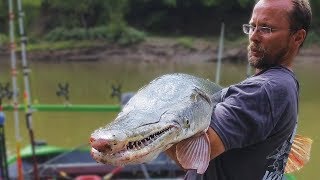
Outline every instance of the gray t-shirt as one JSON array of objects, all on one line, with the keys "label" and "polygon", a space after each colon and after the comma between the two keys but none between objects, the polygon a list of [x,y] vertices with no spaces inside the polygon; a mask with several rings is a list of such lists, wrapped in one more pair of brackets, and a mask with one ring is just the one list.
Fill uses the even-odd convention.
[{"label": "gray t-shirt", "polygon": [[193,170],[187,172],[186,179],[234,180],[278,180],[282,179],[284,170],[295,132],[297,123],[298,105],[298,93],[299,85],[293,73],[289,70],[280,66],[276,66],[268,69],[235,85],[229,87],[222,90],[221,94],[221,102],[217,104],[213,112],[210,126],[215,130],[221,139],[225,147],[226,151],[216,158],[211,161],[206,173],[202,176],[196,175]]}]

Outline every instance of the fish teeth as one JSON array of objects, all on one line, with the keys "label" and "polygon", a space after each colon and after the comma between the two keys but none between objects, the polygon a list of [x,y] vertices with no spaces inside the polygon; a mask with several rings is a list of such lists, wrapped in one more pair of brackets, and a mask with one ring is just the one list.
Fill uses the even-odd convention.
[{"label": "fish teeth", "polygon": [[167,128],[162,130],[150,135],[150,136],[147,137],[141,140],[137,141],[129,142],[126,147],[127,150],[139,150],[147,146],[153,142],[157,139],[162,136],[162,134],[166,133],[166,132],[170,131],[171,127],[169,127]]}]

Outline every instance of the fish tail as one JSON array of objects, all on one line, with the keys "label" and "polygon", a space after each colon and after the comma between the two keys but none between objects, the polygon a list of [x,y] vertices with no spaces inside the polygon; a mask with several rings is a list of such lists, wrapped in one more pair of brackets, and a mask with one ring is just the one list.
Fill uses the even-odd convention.
[{"label": "fish tail", "polygon": [[312,143],[312,139],[305,137],[302,136],[297,134],[294,138],[290,153],[288,159],[287,164],[285,168],[285,173],[291,173],[300,169],[309,161],[310,157],[311,147]]}]

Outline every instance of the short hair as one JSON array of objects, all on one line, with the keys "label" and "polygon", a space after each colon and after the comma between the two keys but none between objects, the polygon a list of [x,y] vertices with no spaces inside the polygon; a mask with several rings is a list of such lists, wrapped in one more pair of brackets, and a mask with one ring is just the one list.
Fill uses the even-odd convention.
[{"label": "short hair", "polygon": [[309,0],[291,0],[293,4],[293,7],[289,12],[290,29],[291,29],[294,31],[301,30],[299,29],[304,29],[308,35],[309,28],[310,29],[312,17],[312,13],[310,5]]}]

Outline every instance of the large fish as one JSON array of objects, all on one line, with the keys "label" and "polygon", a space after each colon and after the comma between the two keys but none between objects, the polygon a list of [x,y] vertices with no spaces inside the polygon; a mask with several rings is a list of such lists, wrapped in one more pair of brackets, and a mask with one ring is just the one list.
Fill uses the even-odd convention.
[{"label": "large fish", "polygon": [[[205,132],[209,126],[212,112],[215,105],[220,101],[220,91],[222,88],[208,80],[185,74],[168,74],[157,78],[141,89],[135,94],[123,108],[114,121],[102,128],[95,130],[91,135],[90,142],[92,147],[91,154],[96,161],[103,163],[111,164],[116,166],[142,163],[150,161],[158,156],[162,152],[176,144],[176,155],[179,162],[184,169],[197,169],[197,173],[203,174],[207,168],[210,160],[210,147],[208,138]],[[309,151],[309,147],[302,152]]]}]

